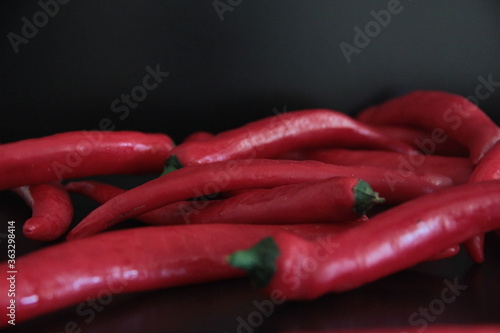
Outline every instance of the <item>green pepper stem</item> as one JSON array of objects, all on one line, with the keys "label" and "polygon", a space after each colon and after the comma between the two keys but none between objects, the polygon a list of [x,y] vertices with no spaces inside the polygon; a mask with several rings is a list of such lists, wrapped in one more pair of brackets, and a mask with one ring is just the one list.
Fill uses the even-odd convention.
[{"label": "green pepper stem", "polygon": [[366,182],[360,179],[354,188],[353,187],[355,204],[354,205],[354,210],[358,215],[363,216],[376,204],[379,204],[385,202],[385,198],[379,197],[379,193],[374,191],[370,185]]},{"label": "green pepper stem", "polygon": [[279,255],[279,250],[276,243],[272,237],[267,237],[262,240],[252,247],[248,249],[235,252],[228,257],[228,263],[232,266],[246,271],[253,284],[258,288],[264,287],[270,282],[276,271],[276,261]]},{"label": "green pepper stem", "polygon": [[183,167],[182,163],[180,161],[176,155],[172,155],[170,156],[169,156],[165,163],[163,171],[161,175],[162,176],[167,174],[171,172],[179,169]]}]

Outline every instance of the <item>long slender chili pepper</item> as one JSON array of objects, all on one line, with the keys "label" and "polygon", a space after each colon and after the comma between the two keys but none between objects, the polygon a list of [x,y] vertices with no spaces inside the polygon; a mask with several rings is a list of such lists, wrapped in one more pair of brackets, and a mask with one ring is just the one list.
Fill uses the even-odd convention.
[{"label": "long slender chili pepper", "polygon": [[[197,203],[190,201],[177,202],[138,216],[135,218],[145,223],[151,225],[199,224],[216,223],[241,223],[245,220],[250,224],[263,224],[258,219],[263,215],[264,220],[270,218],[256,209],[246,213],[238,214],[235,218],[233,210],[239,211],[240,207],[236,202],[247,201],[236,198],[236,200],[230,198],[231,204],[227,205],[221,200],[210,200]],[[117,195],[126,191],[111,185],[93,181],[77,181],[66,184],[68,191],[82,194],[87,196],[101,204],[104,203]],[[437,260],[452,257],[459,253],[460,249],[460,245],[455,245],[429,258],[428,260]],[[365,203],[380,201],[374,192],[364,190],[359,193],[358,197],[367,195],[366,199],[360,198],[358,200]],[[352,224],[356,221],[361,222],[366,219],[359,219],[359,216],[354,215],[352,222],[345,219],[343,221]],[[293,224],[293,221],[298,219],[292,214],[288,214],[288,224]],[[269,195],[275,188],[265,194],[270,197],[269,202],[276,202],[275,196]],[[306,224],[315,223],[309,219],[313,217],[308,214],[304,220]],[[326,222],[330,223],[336,219],[340,220],[338,216],[333,216]],[[274,209],[274,205],[270,204],[264,203],[271,210]],[[249,192],[259,193],[262,189],[257,190],[246,190]],[[266,211],[268,208],[259,206],[259,210]],[[269,224],[278,224],[276,219]],[[297,185],[302,188],[306,183]],[[241,199],[247,196],[242,194]],[[311,212],[314,216],[317,213]],[[285,185],[281,188],[289,187]],[[256,213],[258,216],[252,215]],[[284,199],[280,197],[279,200]]]},{"label": "long slender chili pepper", "polygon": [[412,266],[445,248],[462,242],[474,235],[500,227],[500,180],[460,185],[418,198],[381,213],[356,228],[341,234],[331,242],[329,247],[324,248],[319,240],[311,242],[287,233],[280,233],[265,239],[249,250],[238,252],[229,257],[229,262],[234,266],[247,270],[255,283],[267,293],[277,290],[287,299],[314,299],[326,293],[349,290]]},{"label": "long slender chili pepper", "polygon": [[[236,160],[210,163],[186,167],[157,178],[117,196],[94,210],[79,223],[68,235],[68,239],[84,237],[103,230],[119,222],[175,202],[218,192],[249,188],[269,188],[282,185],[291,184],[342,176],[359,178],[365,181],[388,202],[392,203],[403,201],[453,185],[452,181],[447,177],[425,175],[421,176],[411,173],[401,176],[389,169],[370,167],[352,167],[340,166],[314,161],[260,160],[253,160]],[[388,177],[399,176],[398,183]]]},{"label": "long slender chili pepper", "polygon": [[[500,179],[500,141],[493,146],[493,147],[483,158],[475,168],[469,179],[469,182],[479,182],[497,179]],[[480,263],[484,261],[484,234],[479,234],[464,242],[464,245],[474,261]]]},{"label": "long slender chili pepper", "polygon": [[42,241],[52,241],[63,235],[68,229],[73,217],[73,206],[70,198],[64,187],[58,182],[34,185],[17,187],[12,190],[25,200],[32,210],[32,217],[25,221],[23,228],[23,234],[30,239]]},{"label": "long slender chili pepper", "polygon": [[165,134],[150,134],[128,131],[115,132],[89,131],[75,131],[62,133],[40,138],[29,139],[0,145],[0,190],[23,186],[50,182],[65,179],[110,174],[158,173],[162,171],[164,162],[173,146],[171,139]]},{"label": "long slender chili pepper", "polygon": [[468,148],[472,162],[476,164],[484,155],[500,138],[500,129],[481,109],[464,97],[449,93],[437,91],[417,91],[392,99],[380,105],[371,107],[365,110],[358,116],[359,120],[376,125],[393,125],[420,126],[430,131],[438,141],[445,141],[449,137]]},{"label": "long slender chili pepper", "polygon": [[[313,238],[325,233],[334,234],[353,228],[350,224],[298,225],[291,226],[210,224],[204,225],[145,227],[114,231],[80,240],[60,243],[16,258],[16,267],[20,273],[16,276],[16,323],[94,298],[107,295],[162,288],[210,281],[242,276],[241,272],[227,265],[225,258],[231,252],[249,246],[261,238],[280,230],[289,230],[305,237]],[[10,299],[5,295],[0,298],[0,307],[5,310],[9,305]],[[0,290],[9,290],[9,279],[4,278],[0,280]],[[8,262],[1,262],[0,267],[4,273],[9,271]],[[8,316],[4,316],[0,321],[0,326],[7,326]]]},{"label": "long slender chili pepper", "polygon": [[451,138],[444,139],[439,131],[434,132],[407,126],[385,125],[374,126],[385,134],[397,140],[403,141],[427,155],[434,155],[447,156],[464,157],[468,156],[468,149]]},{"label": "long slender chili pepper", "polygon": [[[184,202],[176,203],[162,207],[150,212],[136,217],[142,221],[144,216],[148,224],[164,225],[220,223],[255,224],[287,224],[326,223],[350,221],[364,217],[366,213],[373,205],[384,201],[367,183],[361,180],[349,177],[335,177],[324,180],[280,186],[269,189],[254,189],[226,199],[198,202]],[[109,190],[109,185],[92,182],[74,182],[65,186],[70,190],[95,196],[101,204],[125,191],[113,187]]]},{"label": "long slender chili pepper", "polygon": [[431,155],[407,155],[386,151],[364,150],[330,149],[310,149],[296,152],[296,158],[305,160],[310,159],[340,165],[363,165],[388,168],[397,170],[401,173],[410,172],[418,172],[438,174],[450,177],[455,184],[462,184],[466,183],[471,175],[474,168],[473,164],[466,158]]},{"label": "long slender chili pepper", "polygon": [[169,162],[166,168],[169,170],[183,166],[236,159],[271,158],[291,150],[310,147],[322,147],[326,146],[345,147],[366,147],[398,151],[402,153],[416,153],[415,149],[402,142],[386,136],[383,132],[360,122],[342,113],[330,110],[317,109],[292,112],[255,121],[238,128],[220,133],[208,140],[183,143],[175,147],[171,152],[177,159]]}]

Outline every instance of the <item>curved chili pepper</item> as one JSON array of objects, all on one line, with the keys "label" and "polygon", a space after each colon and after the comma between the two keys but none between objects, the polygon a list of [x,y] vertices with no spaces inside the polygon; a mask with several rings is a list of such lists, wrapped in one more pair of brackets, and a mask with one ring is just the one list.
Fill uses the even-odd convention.
[{"label": "curved chili pepper", "polygon": [[50,182],[64,179],[84,177],[97,175],[118,174],[158,173],[162,172],[164,162],[173,146],[173,141],[165,134],[150,134],[128,131],[115,132],[89,131],[75,131],[62,133],[40,138],[29,139],[0,145],[0,190],[23,186]]},{"label": "curved chili pepper", "polygon": [[[399,175],[391,170],[371,167],[350,167],[340,166],[314,161],[256,160],[240,160],[217,162],[191,166],[180,169],[148,182],[117,196],[94,210],[79,223],[68,235],[68,239],[84,237],[106,229],[119,222],[175,202],[205,195],[237,189],[260,188],[269,188],[287,184],[291,184],[342,176],[347,177],[354,177],[365,181],[388,202],[392,203],[407,200],[453,185],[451,180],[447,177],[425,175],[421,176],[411,173],[404,175]],[[387,177],[388,173],[400,177],[399,182],[395,183]]]},{"label": "curved chili pepper", "polygon": [[388,137],[378,130],[360,122],[342,113],[330,110],[317,109],[292,112],[263,119],[249,123],[241,127],[220,133],[208,140],[183,143],[175,147],[171,153],[176,158],[167,162],[166,170],[172,170],[171,164],[177,168],[197,164],[236,159],[271,158],[286,152],[300,148],[329,146],[344,147],[367,147],[397,151],[403,153],[416,153],[415,149],[400,141]]},{"label": "curved chili pepper", "polygon": [[[280,230],[289,230],[305,237],[312,238],[325,233],[339,233],[353,227],[349,224],[299,225],[292,226],[211,224],[205,225],[146,227],[120,230],[70,242],[64,242],[35,251],[16,259],[16,267],[19,272],[16,278],[16,323],[61,309],[104,294],[117,294],[205,282],[242,276],[241,272],[227,265],[225,258],[231,252],[249,246],[261,238]],[[0,307],[5,310],[10,301],[6,293],[0,297]],[[9,280],[2,278],[0,282],[0,290],[9,290]],[[1,262],[0,269],[4,272],[9,271],[7,262]],[[6,326],[8,317],[0,319],[0,326]]]},{"label": "curved chili pepper", "polygon": [[[270,219],[263,212],[275,209],[274,204],[283,198],[280,197],[277,201],[275,196],[270,195],[275,188],[264,194],[270,198],[263,204],[270,207],[259,207],[251,210],[251,212],[241,212],[241,208],[238,202],[243,202],[245,210],[249,200],[245,200],[247,191],[251,196],[264,190],[249,190],[236,196],[241,198],[230,198],[226,200],[210,200],[199,203],[194,203],[190,201],[177,202],[138,216],[134,218],[150,225],[200,224],[217,223],[243,223],[242,221],[246,220],[248,224],[261,224],[264,222],[258,220],[262,215],[264,219]],[[68,183],[66,187],[68,191],[85,195],[101,204],[105,203],[117,195],[126,191],[111,185],[93,181],[77,181]],[[460,252],[460,245],[455,245],[429,258],[428,260],[438,260],[454,256]],[[367,199],[359,198],[358,201],[369,203],[377,203],[381,201],[378,197],[375,192],[363,190],[359,193],[361,197],[367,194]],[[353,223],[356,218],[359,222],[364,221],[354,214],[352,222],[346,219],[341,219],[336,216],[332,216],[324,222],[330,223],[335,220]],[[281,217],[281,219],[288,224],[293,224],[298,221],[297,217],[291,213]],[[302,220],[304,224],[313,223],[310,211]],[[271,221],[271,224],[279,224],[279,218]],[[307,183],[302,184],[297,184],[297,187],[304,187]],[[234,211],[240,212],[234,218]],[[284,185],[278,188],[292,187]],[[223,204],[228,201],[233,202],[229,204]],[[260,216],[252,215],[256,213]],[[273,202],[269,205],[267,202]],[[304,207],[303,203],[300,204]]]},{"label": "curved chili pepper", "polygon": [[24,186],[11,189],[18,195],[25,200],[32,210],[32,217],[25,221],[23,228],[23,234],[30,239],[42,241],[51,241],[55,240],[64,234],[68,229],[73,217],[73,206],[70,198],[64,187],[58,182],[52,182],[52,183]]},{"label": "curved chili pepper", "polygon": [[439,132],[432,133],[432,131],[427,131],[418,128],[405,126],[387,125],[382,125],[374,126],[383,132],[388,136],[406,143],[418,150],[427,155],[434,155],[447,156],[464,157],[468,156],[468,152],[467,148],[450,138],[443,139],[439,134]]},{"label": "curved chili pepper", "polygon": [[339,292],[349,290],[407,268],[423,261],[441,250],[462,242],[474,235],[500,227],[500,180],[493,181],[460,185],[418,198],[381,213],[356,228],[341,234],[332,241],[327,238],[310,242],[294,235],[283,232],[265,239],[249,250],[237,252],[228,258],[231,265],[247,270],[254,281],[266,294],[278,289],[285,299],[313,299],[330,292]]},{"label": "curved chili pepper", "polygon": [[359,115],[358,119],[374,125],[391,125],[420,126],[430,131],[436,141],[445,141],[449,137],[468,148],[472,162],[476,164],[484,155],[500,138],[500,129],[481,109],[464,97],[449,93],[438,91],[415,91],[388,101],[379,105],[368,108]]},{"label": "curved chili pepper", "polygon": [[[469,182],[479,182],[497,179],[500,179],[500,142],[497,142],[493,147],[483,158],[475,168],[469,179]],[[464,242],[465,247],[473,260],[477,263],[482,263],[484,260],[484,234],[479,234]]]},{"label": "curved chili pepper", "polygon": [[[280,186],[269,189],[261,189],[251,190],[226,199],[198,202],[184,201],[165,206],[135,218],[149,224],[160,225],[193,224],[222,223],[253,224],[289,224],[326,223],[350,221],[364,217],[366,213],[373,205],[384,201],[366,182],[350,177],[335,177],[324,180]],[[65,186],[69,191],[82,193],[92,197],[102,204],[119,194],[126,191],[105,184],[85,181],[69,183]]]},{"label": "curved chili pepper", "polygon": [[473,164],[466,158],[431,155],[407,155],[386,151],[364,150],[330,149],[313,149],[296,152],[295,158],[305,160],[309,159],[329,163],[341,165],[361,165],[381,167],[398,170],[400,173],[415,172],[438,174],[450,177],[456,185],[466,183],[471,175],[474,168]]}]

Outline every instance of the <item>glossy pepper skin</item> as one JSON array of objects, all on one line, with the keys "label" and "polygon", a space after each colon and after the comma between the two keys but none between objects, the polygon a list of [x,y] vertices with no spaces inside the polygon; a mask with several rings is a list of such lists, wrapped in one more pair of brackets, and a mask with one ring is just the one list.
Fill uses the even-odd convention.
[{"label": "glossy pepper skin", "polygon": [[44,137],[24,140],[0,145],[0,190],[23,186],[75,178],[99,175],[122,174],[161,173],[164,162],[173,146],[173,142],[166,134],[151,134],[129,131],[110,132],[104,131],[76,131],[56,134]]},{"label": "glossy pepper skin", "polygon": [[29,205],[32,210],[32,217],[25,221],[23,225],[23,235],[30,239],[41,241],[52,241],[57,239],[63,235],[67,230],[72,222],[74,210],[71,200],[63,185],[58,182],[51,183],[23,186],[11,189],[17,194]]},{"label": "glossy pepper skin", "polygon": [[352,289],[417,264],[441,250],[464,241],[474,235],[500,227],[500,180],[493,181],[460,185],[415,199],[379,214],[357,228],[342,233],[331,242],[324,241],[330,247],[322,247],[318,240],[309,241],[288,233],[279,233],[266,239],[250,250],[236,253],[230,257],[229,262],[236,267],[244,268],[249,271],[250,276],[261,276],[256,281],[266,294],[278,289],[286,299],[313,299],[330,292],[340,292]]},{"label": "glossy pepper skin", "polygon": [[269,188],[284,185],[324,179],[334,177],[355,177],[365,181],[389,203],[399,202],[454,185],[449,177],[410,174],[400,176],[400,182],[394,184],[383,175],[388,172],[393,172],[383,168],[363,167],[350,167],[340,166],[314,161],[299,161],[255,159],[217,162],[186,167],[157,178],[117,196],[94,210],[87,216],[68,234],[67,239],[72,239],[88,236],[106,229],[119,222],[175,202],[205,195],[231,190],[255,188]]},{"label": "glossy pepper skin", "polygon": [[[227,265],[225,258],[231,252],[251,244],[259,239],[279,230],[289,230],[309,239],[324,233],[337,233],[347,230],[352,225],[342,224],[278,226],[274,225],[231,225],[213,224],[182,226],[147,227],[119,230],[72,242],[64,242],[35,251],[16,259],[16,267],[19,272],[16,277],[16,323],[17,323],[104,295],[148,290],[217,280],[242,276],[241,272]],[[0,305],[4,310],[10,303],[6,293],[0,297]],[[0,289],[7,291],[9,287],[9,281],[3,277],[0,281]],[[0,321],[0,327],[7,326],[8,317],[4,316]],[[9,271],[7,262],[1,262],[0,267],[4,272]]]},{"label": "glossy pepper skin", "polygon": [[[363,218],[368,210],[374,205],[384,201],[366,182],[352,177],[335,177],[323,180],[280,186],[269,189],[257,189],[248,191],[226,199],[199,201],[184,201],[165,206],[135,218],[149,224],[164,225],[223,223],[248,224],[299,224],[344,222]],[[65,186],[71,191],[86,194],[98,200],[101,204],[126,191],[105,184],[85,181],[70,183]]]},{"label": "glossy pepper skin", "polygon": [[438,91],[415,91],[373,107],[367,108],[358,115],[358,119],[369,124],[378,125],[390,125],[419,126],[431,132],[437,141],[446,141],[448,137],[468,148],[471,161],[476,164],[500,138],[500,129],[481,109],[464,97],[449,93]]},{"label": "glossy pepper skin", "polygon": [[207,140],[190,141],[176,146],[170,153],[175,156],[182,166],[237,159],[271,158],[291,150],[310,147],[332,146],[341,147],[366,147],[398,151],[402,153],[416,153],[416,150],[405,143],[386,136],[383,132],[371,127],[337,111],[321,109],[311,109],[291,112],[261,119],[247,124],[241,127],[220,133]]},{"label": "glossy pepper skin", "polygon": [[397,170],[403,174],[407,172],[418,172],[436,174],[450,177],[456,185],[466,183],[471,175],[475,166],[467,158],[443,156],[431,155],[409,155],[386,151],[366,150],[330,149],[310,149],[296,152],[295,158],[303,160],[313,160],[340,165],[362,165],[387,168]]}]

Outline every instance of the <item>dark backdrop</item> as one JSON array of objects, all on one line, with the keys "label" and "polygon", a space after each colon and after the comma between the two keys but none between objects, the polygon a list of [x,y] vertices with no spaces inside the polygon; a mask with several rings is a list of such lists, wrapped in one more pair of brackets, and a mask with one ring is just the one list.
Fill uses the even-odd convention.
[{"label": "dark backdrop", "polygon": [[[1,3],[1,108],[0,143],[70,130],[108,128],[167,132],[177,141],[196,130],[221,131],[280,111],[319,107],[325,107],[351,113],[366,105],[400,92],[419,88],[444,90],[467,96],[475,96],[478,85],[489,80],[489,90],[481,89],[480,106],[496,120],[500,117],[496,112],[500,102],[500,2],[494,1],[302,1],[221,0],[191,1],[124,0],[120,1],[31,0]],[[169,74],[157,85],[148,80],[150,92],[142,86],[148,67]],[[120,98],[132,92],[141,102],[127,106]],[[342,51],[341,45],[351,53],[348,58]]]}]

